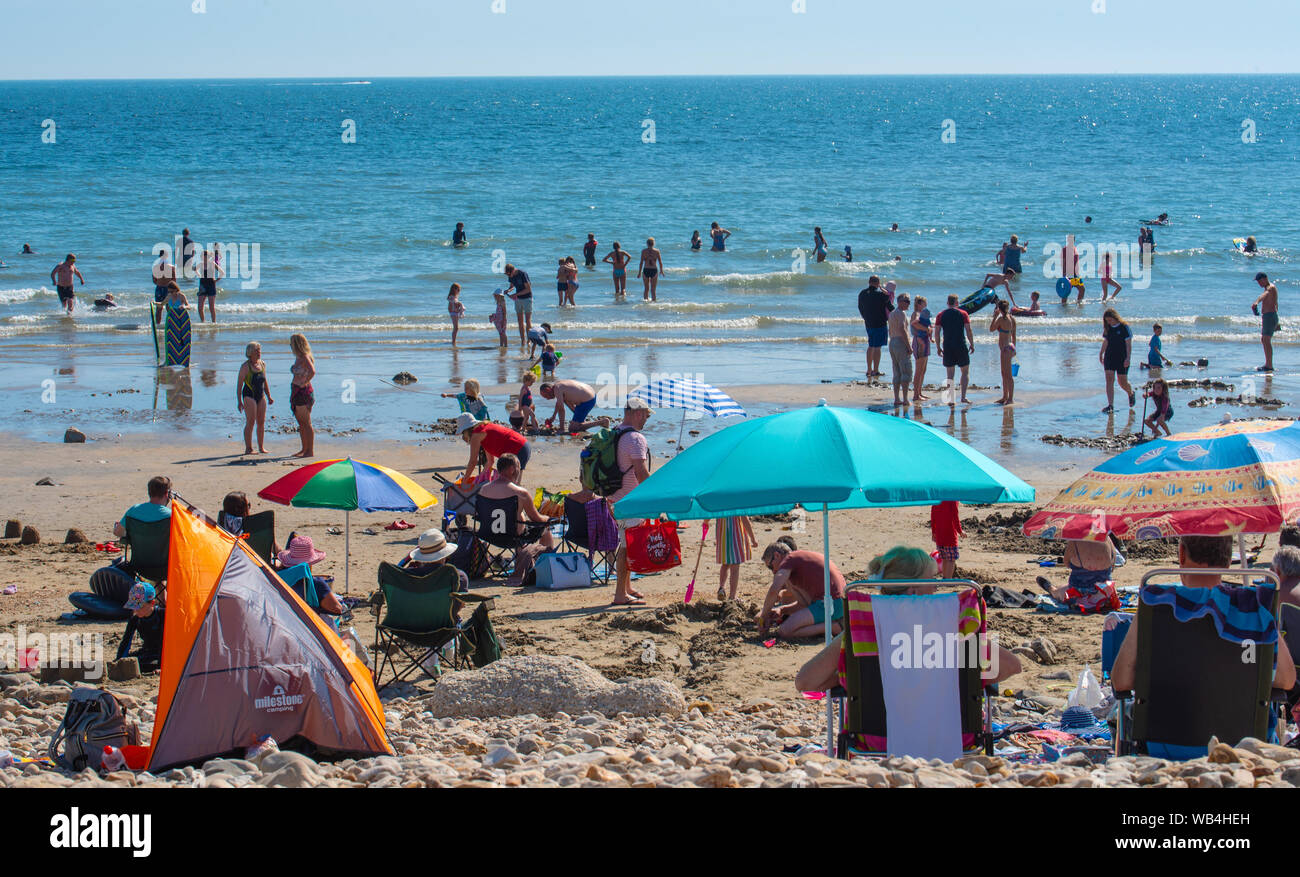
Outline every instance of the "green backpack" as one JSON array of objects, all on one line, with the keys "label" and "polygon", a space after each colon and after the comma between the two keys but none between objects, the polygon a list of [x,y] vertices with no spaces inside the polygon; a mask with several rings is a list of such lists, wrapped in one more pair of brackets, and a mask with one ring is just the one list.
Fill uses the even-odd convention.
[{"label": "green backpack", "polygon": [[618,492],[622,488],[624,470],[619,467],[617,459],[618,444],[621,437],[629,432],[636,431],[631,427],[625,426],[613,429],[602,428],[592,437],[580,455],[580,477],[583,487],[592,491],[599,496],[606,497]]}]

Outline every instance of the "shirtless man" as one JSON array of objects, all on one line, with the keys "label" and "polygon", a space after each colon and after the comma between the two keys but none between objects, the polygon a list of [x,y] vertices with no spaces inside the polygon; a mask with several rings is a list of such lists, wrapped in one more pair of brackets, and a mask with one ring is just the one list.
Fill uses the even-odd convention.
[{"label": "shirtless man", "polygon": [[644,283],[643,300],[657,301],[657,279],[663,268],[661,253],[655,246],[655,239],[652,237],[647,239],[646,246],[642,251],[638,271],[638,278],[643,278]]},{"label": "shirtless man", "polygon": [[64,306],[68,315],[73,313],[75,302],[73,283],[74,276],[81,281],[83,288],[85,283],[84,278],[75,266],[76,256],[70,253],[66,256],[65,261],[55,266],[51,272],[51,280],[55,285],[59,297],[60,305]]},{"label": "shirtless man", "polygon": [[887,319],[888,343],[893,372],[892,377],[895,407],[906,406],[913,376],[911,344],[909,334],[909,315],[910,297],[904,293],[899,295],[896,309],[890,312]]},{"label": "shirtless man", "polygon": [[1275,285],[1270,282],[1266,273],[1260,272],[1255,275],[1256,283],[1265,290],[1252,305],[1252,312],[1261,316],[1261,341],[1265,356],[1265,364],[1257,369],[1258,371],[1273,372],[1273,362],[1272,337],[1279,327],[1278,304],[1278,292]]},{"label": "shirtless man", "polygon": [[604,257],[603,262],[613,264],[613,279],[616,297],[624,297],[626,293],[626,267],[631,258],[630,254],[621,249],[620,243],[615,241],[611,252]]},{"label": "shirtless man", "polygon": [[1004,272],[995,274],[991,273],[986,275],[983,281],[983,286],[993,289],[999,286],[1005,287],[1007,294],[1012,306],[1016,306],[1015,300],[1010,287],[1010,280],[1014,278],[1016,273],[1013,269],[1007,268]]},{"label": "shirtless man", "polygon": [[513,454],[504,454],[496,461],[497,478],[480,488],[478,496],[489,499],[506,499],[517,496],[519,513],[514,534],[528,537],[530,541],[536,541],[547,550],[554,548],[554,540],[549,530],[550,519],[538,512],[531,493],[518,484],[520,473],[519,459]]},{"label": "shirtless man", "polygon": [[554,400],[555,406],[553,417],[558,422],[558,431],[564,434],[567,409],[572,410],[573,415],[567,429],[568,433],[578,433],[594,427],[608,427],[611,421],[609,417],[599,417],[592,420],[587,419],[596,404],[596,393],[592,387],[584,383],[570,379],[543,382],[539,388],[540,396],[549,401]]}]

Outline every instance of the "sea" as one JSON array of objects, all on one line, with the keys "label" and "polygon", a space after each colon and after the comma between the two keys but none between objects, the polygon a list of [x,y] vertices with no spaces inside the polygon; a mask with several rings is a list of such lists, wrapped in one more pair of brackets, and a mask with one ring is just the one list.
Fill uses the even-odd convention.
[{"label": "sea", "polygon": [[[1124,398],[1108,418],[1099,355],[1103,309],[1114,306],[1134,331],[1131,377],[1140,384],[1152,323],[1161,322],[1169,377],[1217,381],[1233,389],[1177,389],[1175,426],[1182,430],[1237,416],[1295,416],[1300,318],[1293,303],[1300,209],[1300,76],[1191,76],[582,78],[0,82],[0,411],[10,433],[53,442],[74,424],[94,437],[148,431],[238,442],[235,380],[248,341],[261,342],[276,396],[275,423],[288,424],[289,334],[305,333],[317,354],[316,417],[344,453],[348,435],[419,440],[423,426],[457,412],[441,395],[476,377],[500,417],[524,367],[511,311],[511,349],[501,350],[488,320],[507,260],[531,275],[536,323],[549,322],[565,376],[597,385],[607,406],[633,385],[660,376],[693,377],[729,391],[755,416],[816,402],[829,384],[852,405],[865,368],[865,338],[855,299],[873,273],[940,311],[948,295],[975,292],[1011,233],[1029,246],[1012,292],[1022,306],[1037,289],[1047,315],[1018,320],[1017,407],[1002,411],[990,307],[975,315],[971,407],[935,403],[907,412],[1001,456],[1065,459],[1077,452],[1041,442],[1042,435],[1103,436],[1140,427]],[[194,322],[191,368],[158,368],[149,315],[154,260],[186,227],[197,245],[228,253],[214,325]],[[557,260],[580,253],[588,232],[597,237],[601,259],[615,240],[634,255],[654,236],[666,267],[653,304],[630,275],[626,300],[615,300],[609,266],[581,270],[575,308],[559,307],[554,285]],[[1260,375],[1259,319],[1250,312],[1262,270],[1279,286],[1282,314],[1273,375]],[[1071,234],[1081,258],[1086,301],[1058,299],[1059,253]],[[84,277],[71,318],[61,312],[49,272],[70,251]],[[1097,252],[1115,251],[1120,299],[1102,305]],[[1141,221],[1164,214],[1151,259],[1132,258]],[[453,348],[446,294],[454,281],[468,310]],[[708,249],[712,221],[731,231],[724,253]],[[681,428],[674,411],[655,421],[665,440]],[[812,253],[815,225],[831,245],[824,263]],[[1233,239],[1256,236],[1259,254],[1239,253]],[[689,428],[703,434],[728,422],[692,418]],[[455,223],[464,222],[468,247],[450,245]],[[97,312],[91,302],[109,292],[120,306]],[[404,388],[387,383],[401,370],[419,378]],[[688,243],[697,229],[707,243],[697,252]]]}]

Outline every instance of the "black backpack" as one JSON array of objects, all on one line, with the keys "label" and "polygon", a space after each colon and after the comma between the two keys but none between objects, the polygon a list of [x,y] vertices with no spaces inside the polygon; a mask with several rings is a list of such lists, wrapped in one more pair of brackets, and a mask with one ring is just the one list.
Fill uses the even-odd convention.
[{"label": "black backpack", "polygon": [[464,572],[470,581],[486,577],[489,570],[490,560],[487,545],[470,530],[460,530],[457,539],[456,551],[448,557],[448,563]]},{"label": "black backpack", "polygon": [[47,755],[60,767],[78,772],[88,767],[98,771],[101,767],[104,746],[119,747],[139,744],[138,727],[128,722],[120,704],[111,693],[98,688],[80,687],[73,690],[62,722],[51,741]]}]

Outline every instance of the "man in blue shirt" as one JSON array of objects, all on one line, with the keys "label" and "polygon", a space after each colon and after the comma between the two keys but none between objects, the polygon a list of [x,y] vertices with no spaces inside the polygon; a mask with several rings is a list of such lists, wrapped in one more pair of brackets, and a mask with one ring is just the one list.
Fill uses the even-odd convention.
[{"label": "man in blue shirt", "polygon": [[[147,486],[149,501],[130,507],[119,521],[114,524],[114,532],[119,539],[126,536],[126,522],[128,518],[143,523],[151,523],[171,519],[171,480],[164,476],[157,476],[150,479]],[[109,565],[96,571],[90,578],[90,590],[97,595],[115,602],[125,604],[136,580],[135,572],[124,558],[118,558]]]}]

